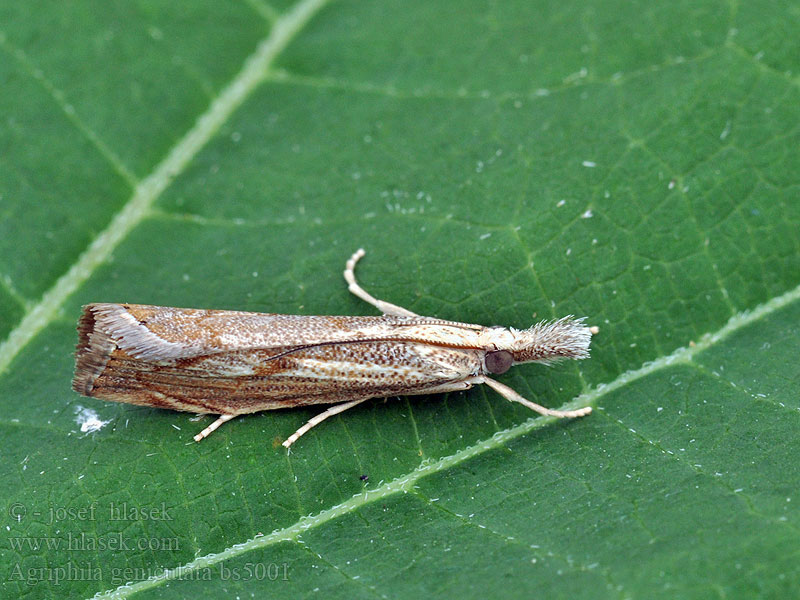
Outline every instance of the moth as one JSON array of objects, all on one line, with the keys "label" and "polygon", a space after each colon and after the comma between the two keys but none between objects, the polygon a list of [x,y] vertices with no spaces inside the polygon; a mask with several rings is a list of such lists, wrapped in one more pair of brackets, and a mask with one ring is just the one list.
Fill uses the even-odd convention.
[{"label": "moth", "polygon": [[485,326],[426,317],[371,296],[355,281],[355,265],[366,253],[360,248],[346,263],[344,277],[352,293],[380,310],[383,316],[305,316],[178,308],[130,304],[96,303],[84,306],[78,326],[75,374],[71,387],[82,395],[112,401],[220,416],[193,438],[198,442],[236,416],[265,410],[321,404],[333,405],[307,422],[282,443],[287,448],[317,424],[371,398],[456,392],[484,383],[508,400],[520,403],[540,414],[558,417],[579,417],[591,413],[591,406],[569,411],[551,410],[526,399],[512,389],[489,376],[504,374],[511,366],[528,362],[549,363],[566,358],[587,359],[593,329],[571,316],[537,324],[526,330]]}]

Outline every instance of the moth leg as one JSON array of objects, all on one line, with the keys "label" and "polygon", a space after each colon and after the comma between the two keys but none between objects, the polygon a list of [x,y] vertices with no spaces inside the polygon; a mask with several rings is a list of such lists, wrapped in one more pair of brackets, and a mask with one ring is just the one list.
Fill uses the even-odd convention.
[{"label": "moth leg", "polygon": [[223,414],[218,417],[217,420],[212,423],[199,433],[192,438],[197,442],[198,442],[207,437],[214,431],[226,422],[234,418],[237,415]]},{"label": "moth leg", "polygon": [[329,417],[338,414],[363,402],[370,398],[363,398],[335,405],[314,417],[301,427],[286,440],[281,444],[287,449],[303,435],[311,429]]},{"label": "moth leg", "polygon": [[406,395],[439,394],[445,393],[465,391],[472,388],[475,382],[471,378],[421,389],[410,392],[406,392]]},{"label": "moth leg", "polygon": [[579,409],[566,411],[552,410],[527,400],[511,388],[501,383],[487,377],[483,377],[483,383],[487,384],[501,395],[508,400],[520,403],[529,408],[542,415],[551,416],[562,418],[568,418],[581,417],[587,415],[592,412],[592,408],[588,406]]},{"label": "moth leg", "polygon": [[358,249],[350,258],[346,264],[346,268],[344,272],[344,277],[348,285],[349,291],[361,299],[376,307],[379,310],[388,315],[413,317],[418,315],[394,304],[376,299],[368,293],[357,283],[354,272],[356,264],[365,254],[364,249]]}]

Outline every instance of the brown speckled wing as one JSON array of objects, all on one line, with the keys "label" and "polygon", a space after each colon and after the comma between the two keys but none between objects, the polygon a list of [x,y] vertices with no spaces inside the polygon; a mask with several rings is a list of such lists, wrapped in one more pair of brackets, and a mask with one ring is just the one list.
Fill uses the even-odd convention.
[{"label": "brown speckled wing", "polygon": [[86,306],[80,321],[73,389],[81,394],[116,401],[202,413],[238,414],[298,405],[341,402],[355,399],[417,393],[475,374],[480,367],[482,352],[476,348],[475,339],[483,327],[420,317],[313,317],[116,304],[94,304]]},{"label": "brown speckled wing", "polygon": [[475,333],[485,329],[480,326],[422,317],[374,316],[303,316],[216,310],[189,309],[128,304],[90,304],[85,307],[79,326],[78,354],[88,347],[89,333],[100,329],[113,339],[118,346],[134,357],[149,360],[188,357],[235,350],[262,349],[366,340],[408,339],[468,348],[474,344]]}]

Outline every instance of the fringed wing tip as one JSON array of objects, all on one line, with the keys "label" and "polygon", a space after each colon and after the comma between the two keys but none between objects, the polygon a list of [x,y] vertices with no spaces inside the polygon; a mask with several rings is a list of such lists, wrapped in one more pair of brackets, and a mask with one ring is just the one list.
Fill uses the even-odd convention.
[{"label": "fringed wing tip", "polygon": [[102,373],[115,346],[110,337],[102,331],[98,331],[95,310],[104,305],[96,304],[91,304],[83,306],[83,311],[78,323],[78,340],[75,353],[75,372],[72,384],[72,390],[85,396],[91,396],[94,383],[98,376]]}]

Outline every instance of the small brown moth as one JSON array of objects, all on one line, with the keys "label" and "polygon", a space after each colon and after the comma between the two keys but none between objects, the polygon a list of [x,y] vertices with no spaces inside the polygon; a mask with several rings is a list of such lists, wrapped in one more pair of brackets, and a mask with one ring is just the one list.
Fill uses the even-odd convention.
[{"label": "small brown moth", "polygon": [[318,423],[371,398],[462,391],[484,382],[508,400],[518,402],[541,414],[559,417],[579,417],[591,413],[591,406],[569,411],[552,410],[531,402],[488,375],[505,373],[512,365],[530,362],[549,363],[565,358],[588,358],[592,330],[571,315],[552,322],[541,322],[526,330],[461,323],[420,316],[396,305],[375,299],[357,284],[353,270],[365,251],[361,248],[347,261],[344,276],[351,292],[382,311],[383,316],[303,316],[121,304],[99,303],[85,305],[78,326],[75,375],[71,386],[78,393],[107,400],[221,416],[193,438],[198,442],[234,416],[265,410],[317,404],[335,404],[291,434],[283,444],[287,448]]}]

